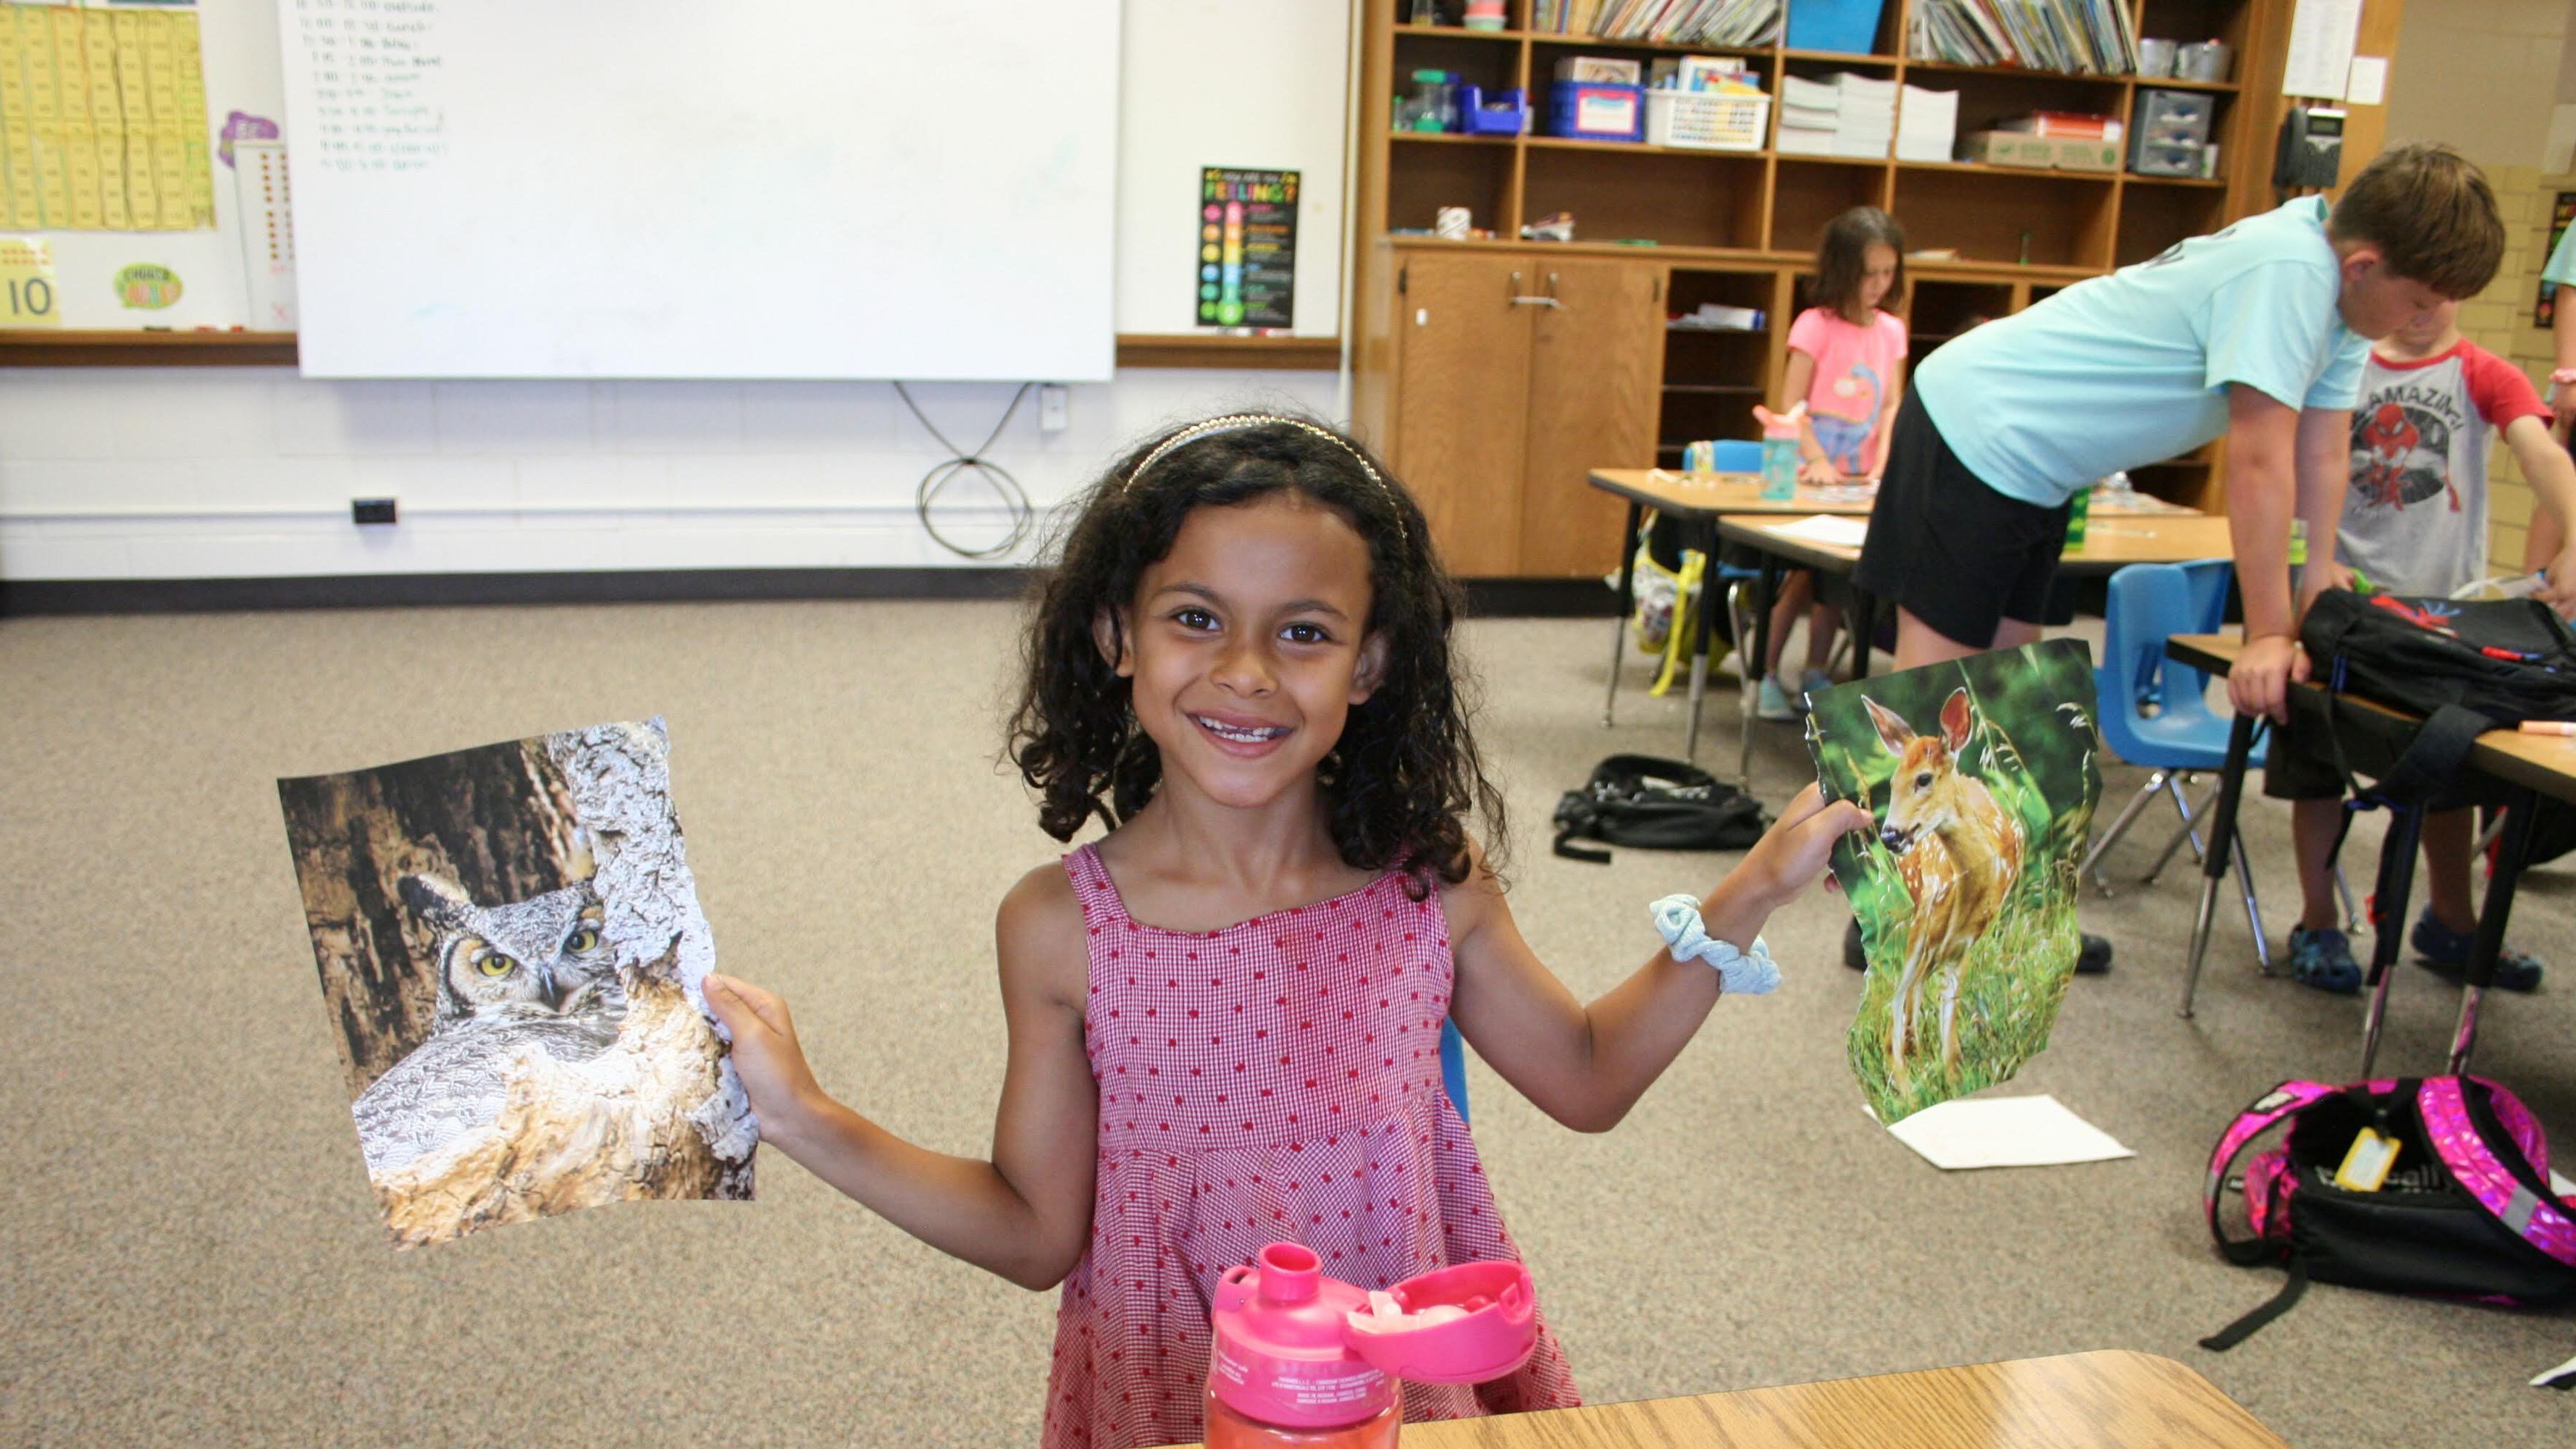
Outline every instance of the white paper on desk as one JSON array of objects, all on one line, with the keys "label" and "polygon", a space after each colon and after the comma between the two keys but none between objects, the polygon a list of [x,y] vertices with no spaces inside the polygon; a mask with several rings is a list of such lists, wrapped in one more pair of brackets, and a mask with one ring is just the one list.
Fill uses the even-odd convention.
[{"label": "white paper on desk", "polygon": [[1857,548],[1864,544],[1867,532],[1867,520],[1863,518],[1818,514],[1765,530],[1780,537],[1822,545]]},{"label": "white paper on desk", "polygon": [[1912,1113],[1889,1128],[1890,1134],[1943,1170],[2070,1164],[2133,1157],[2135,1153],[2070,1111],[2048,1094],[2024,1097],[1955,1099]]}]

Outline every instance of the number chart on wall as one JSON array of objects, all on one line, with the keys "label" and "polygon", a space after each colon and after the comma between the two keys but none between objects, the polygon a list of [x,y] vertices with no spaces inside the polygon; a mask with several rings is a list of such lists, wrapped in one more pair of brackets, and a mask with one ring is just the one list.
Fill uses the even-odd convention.
[{"label": "number chart on wall", "polygon": [[1117,0],[991,0],[981,5],[816,5],[807,0],[514,4],[496,0],[278,0],[290,155],[295,159],[294,263],[304,371],[318,376],[1101,379],[1110,373],[1120,10]]},{"label": "number chart on wall", "polygon": [[188,9],[11,3],[0,7],[0,155],[6,162],[6,212],[10,227],[29,230],[133,231],[214,229],[216,220],[198,16]]}]

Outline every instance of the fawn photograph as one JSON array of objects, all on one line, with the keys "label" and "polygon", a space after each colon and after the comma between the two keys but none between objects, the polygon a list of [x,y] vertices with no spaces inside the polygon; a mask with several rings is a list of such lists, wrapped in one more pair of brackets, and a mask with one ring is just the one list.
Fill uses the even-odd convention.
[{"label": "fawn photograph", "polygon": [[484,1227],[632,1199],[750,1198],[756,1130],[721,1041],[702,1013],[697,987],[715,959],[669,800],[666,731],[654,720],[569,731],[359,771],[278,781],[322,997],[344,1070],[365,1169],[397,1248],[444,1241]]},{"label": "fawn photograph", "polygon": [[2101,788],[2091,655],[2081,640],[2056,640],[1863,680],[1810,694],[1807,739],[1825,795],[1866,804],[1878,824],[1874,835],[1849,837],[1836,849],[1832,868],[1859,921],[1868,966],[1860,1007],[1848,1037],[1849,1058],[1869,1106],[1883,1123],[2006,1080],[2045,1046],[2079,951],[2077,874]]}]

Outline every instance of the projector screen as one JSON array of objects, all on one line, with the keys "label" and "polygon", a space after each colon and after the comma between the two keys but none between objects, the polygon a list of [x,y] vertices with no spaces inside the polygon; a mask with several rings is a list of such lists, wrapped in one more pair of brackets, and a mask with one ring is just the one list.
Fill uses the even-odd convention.
[{"label": "projector screen", "polygon": [[993,0],[973,5],[775,0],[545,0],[279,0],[304,373],[318,377],[1106,379],[1112,372],[1119,0]]}]

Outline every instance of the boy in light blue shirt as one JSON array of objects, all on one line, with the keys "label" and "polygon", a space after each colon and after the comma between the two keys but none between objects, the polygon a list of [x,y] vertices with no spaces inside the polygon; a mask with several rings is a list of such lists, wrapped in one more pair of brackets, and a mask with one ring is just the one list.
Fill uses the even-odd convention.
[{"label": "boy in light blue shirt", "polygon": [[[2246,623],[2246,644],[2228,680],[2236,710],[2283,719],[2288,683],[2306,678],[2287,566],[2291,517],[2305,519],[2312,556],[2331,558],[2349,472],[2349,419],[2369,341],[2487,286],[2499,266],[2505,238],[2493,194],[2479,169],[2446,147],[2399,146],[2372,160],[2330,209],[2322,198],[2302,198],[2107,276],[2081,282],[2021,312],[1966,333],[1925,358],[1895,426],[1856,585],[1899,606],[1895,667],[1908,669],[2037,640],[2075,492],[2107,474],[2171,458],[2225,435],[2228,519]],[[2108,943],[2087,936],[2082,970],[2108,965]]]}]

